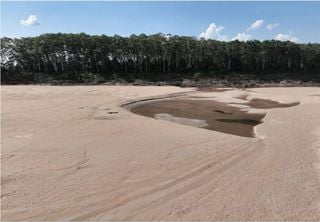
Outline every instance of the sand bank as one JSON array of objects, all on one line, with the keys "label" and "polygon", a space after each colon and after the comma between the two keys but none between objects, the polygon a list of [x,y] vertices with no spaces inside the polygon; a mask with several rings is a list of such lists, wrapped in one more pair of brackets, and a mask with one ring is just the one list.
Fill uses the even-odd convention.
[{"label": "sand bank", "polygon": [[[166,87],[100,86],[2,86],[2,133],[1,168],[2,189],[1,196],[2,220],[197,220],[320,220],[320,184],[319,179],[320,121],[319,113],[320,103],[320,88],[264,88],[245,90],[214,90],[207,92],[196,92],[191,88]],[[187,93],[194,100],[211,100],[217,103],[227,103],[233,107],[241,108],[248,113],[255,114],[265,113],[262,124],[254,126],[255,138],[244,137],[218,132],[137,115],[120,107],[128,102],[160,97],[165,98],[168,94],[183,95]],[[272,108],[263,106],[268,99],[280,103],[300,103],[290,107]],[[249,105],[252,100],[261,102],[255,107]]]}]

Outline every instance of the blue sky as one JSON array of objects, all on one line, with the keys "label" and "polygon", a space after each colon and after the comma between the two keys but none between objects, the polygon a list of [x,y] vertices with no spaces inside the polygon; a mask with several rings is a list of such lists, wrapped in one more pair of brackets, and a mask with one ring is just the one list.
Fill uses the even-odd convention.
[{"label": "blue sky", "polygon": [[8,2],[1,1],[1,36],[18,37],[35,36],[45,33],[77,33],[84,32],[90,34],[99,34],[127,36],[140,33],[153,34],[158,32],[225,40],[237,39],[242,40],[256,39],[260,40],[271,39],[288,40],[302,42],[320,42],[320,2]]}]

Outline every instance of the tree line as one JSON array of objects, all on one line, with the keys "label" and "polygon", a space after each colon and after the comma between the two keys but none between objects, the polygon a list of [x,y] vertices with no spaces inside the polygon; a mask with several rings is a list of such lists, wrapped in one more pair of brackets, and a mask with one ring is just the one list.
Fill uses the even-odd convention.
[{"label": "tree line", "polygon": [[276,73],[288,73],[299,76],[313,76],[320,73],[320,44],[297,44],[289,41],[285,42],[273,40],[261,41],[256,40],[243,42],[237,40],[228,42],[200,39],[195,37],[159,34],[151,35],[132,35],[128,37],[99,35],[88,35],[84,33],[76,34],[68,34],[59,33],[55,34],[44,34],[36,37],[18,38],[1,37],[1,76],[2,82],[37,81],[45,81],[49,79],[83,81],[98,78],[110,79],[116,76],[127,79],[149,79],[158,80],[163,76],[170,78],[181,74],[188,77],[200,72],[203,76],[223,76],[232,73],[247,73],[262,77]]}]

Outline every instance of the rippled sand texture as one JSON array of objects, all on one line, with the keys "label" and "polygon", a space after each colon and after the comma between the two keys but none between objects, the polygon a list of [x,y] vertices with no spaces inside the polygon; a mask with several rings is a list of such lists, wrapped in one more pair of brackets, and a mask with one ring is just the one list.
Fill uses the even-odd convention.
[{"label": "rippled sand texture", "polygon": [[[165,87],[113,86],[2,86],[1,208],[2,220],[222,220],[320,220],[320,103],[320,88],[264,88],[245,90],[211,90],[197,91],[191,88]],[[233,109],[256,115],[263,115],[262,123],[253,127],[254,137],[247,137],[216,131],[199,128],[206,127],[207,120],[200,121],[196,118],[176,116],[171,113],[158,113],[157,119],[130,113],[127,103],[139,105],[141,100],[148,101],[169,100],[202,100],[206,103],[226,104]],[[220,115],[229,111],[220,107],[212,112]],[[295,105],[288,107],[275,108],[278,103]],[[190,125],[180,124],[188,120]],[[274,101],[271,108],[268,101]],[[166,121],[175,118],[175,122]]]}]

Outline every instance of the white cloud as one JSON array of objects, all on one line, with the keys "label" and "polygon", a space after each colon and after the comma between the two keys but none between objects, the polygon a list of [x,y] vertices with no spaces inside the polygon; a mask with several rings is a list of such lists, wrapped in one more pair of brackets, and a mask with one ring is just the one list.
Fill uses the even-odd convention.
[{"label": "white cloud", "polygon": [[29,15],[27,19],[23,20],[20,21],[20,24],[26,26],[33,26],[40,25],[39,21],[38,20],[36,15]]},{"label": "white cloud", "polygon": [[266,29],[270,31],[280,25],[278,24],[280,23],[270,23],[272,24],[268,24],[266,27]]},{"label": "white cloud", "polygon": [[251,24],[249,28],[247,28],[247,31],[255,30],[260,28],[263,24],[264,21],[262,20],[258,20],[256,21],[252,24]]},{"label": "white cloud", "polygon": [[239,33],[233,38],[232,39],[232,40],[247,41],[252,39],[252,35],[244,33]]},{"label": "white cloud", "polygon": [[289,35],[278,33],[280,34],[278,34],[275,36],[275,40],[284,41],[298,42],[299,41],[297,37],[293,37],[292,34],[287,34]]},{"label": "white cloud", "polygon": [[206,30],[206,31],[201,33],[199,37],[201,38],[210,39],[215,39],[225,41],[227,41],[228,37],[229,36],[221,35],[220,32],[225,28],[222,26],[216,25],[215,23],[211,23]]}]

